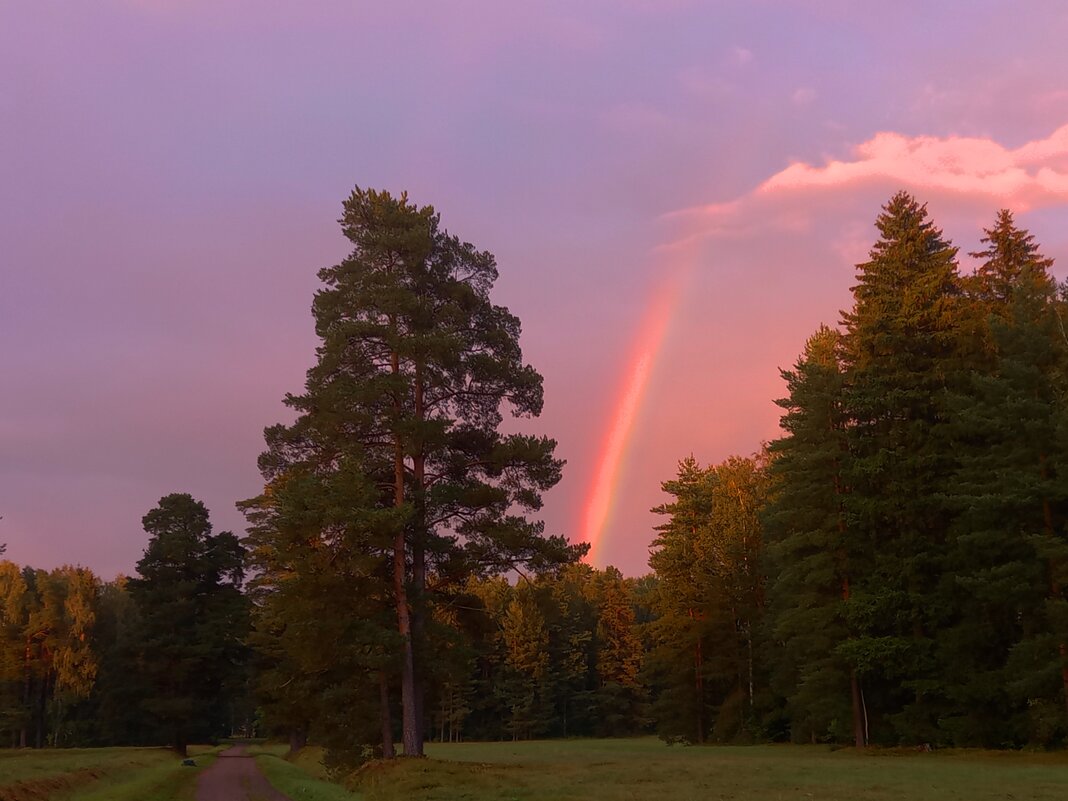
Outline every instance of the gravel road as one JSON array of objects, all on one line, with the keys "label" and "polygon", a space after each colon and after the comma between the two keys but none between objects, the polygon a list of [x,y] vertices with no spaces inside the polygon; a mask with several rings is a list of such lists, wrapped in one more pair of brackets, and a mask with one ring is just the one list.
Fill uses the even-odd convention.
[{"label": "gravel road", "polygon": [[197,779],[196,794],[196,801],[291,801],[288,797],[275,790],[269,783],[257,765],[254,758],[246,754],[246,746],[235,746],[221,753],[212,765],[203,771]]}]

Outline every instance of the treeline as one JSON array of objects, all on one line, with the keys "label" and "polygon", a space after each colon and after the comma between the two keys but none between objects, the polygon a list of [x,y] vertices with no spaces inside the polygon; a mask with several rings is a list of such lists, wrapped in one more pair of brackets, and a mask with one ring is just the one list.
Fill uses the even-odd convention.
[{"label": "treeline", "polygon": [[188,742],[204,742],[251,725],[254,720],[247,670],[248,605],[241,591],[244,551],[232,533],[212,534],[205,506],[185,494],[167,495],[142,521],[150,539],[136,577],[104,582],[84,567],[63,567],[47,572],[0,560],[0,747],[54,747],[123,745],[171,745],[183,753]]},{"label": "treeline", "polygon": [[[645,732],[650,722],[647,691],[640,674],[644,651],[633,601],[642,585],[611,568],[600,570],[574,563],[556,572],[513,583],[501,577],[471,580],[451,594],[437,598],[429,626],[424,719],[426,738],[447,741],[519,739],[578,736],[613,736]],[[376,676],[353,667],[366,657],[366,643],[349,634],[324,642],[320,635],[327,629],[351,631],[353,613],[337,607],[329,620],[316,616],[305,624],[311,631],[306,641],[257,627],[261,668],[258,674],[262,720],[268,730],[289,734],[294,728],[331,747],[337,760],[359,760],[367,744],[381,741]],[[387,697],[394,693],[397,677],[388,668],[388,656],[382,671]],[[361,698],[359,688],[366,679],[370,684]]]},{"label": "treeline", "polygon": [[111,650],[98,641],[117,629],[116,623],[123,615],[121,598],[124,592],[119,584],[103,584],[86,568],[63,567],[50,571],[21,568],[9,561],[0,561],[0,745],[15,747],[66,745],[93,737],[87,730],[92,726],[83,713],[88,698],[102,672],[106,682],[111,664],[102,652]]},{"label": "treeline", "polygon": [[1068,439],[1068,339],[1062,322],[1067,306],[1034,239],[1003,210],[982,237],[975,272],[961,275],[954,248],[915,200],[903,192],[890,200],[876,222],[880,237],[858,269],[853,303],[837,330],[822,328],[809,340],[795,368],[784,373],[789,396],[781,401],[785,436],[770,445],[773,495],[767,514],[768,633],[770,686],[783,697],[793,737],[867,742],[1005,746],[1062,744],[1068,732],[1068,607],[1066,603]]},{"label": "treeline", "polygon": [[551,439],[501,432],[505,411],[527,418],[542,408],[541,377],[521,359],[518,320],[488,297],[497,275],[493,257],[441,229],[437,212],[385,193],[357,189],[345,203],[341,225],[354,250],[343,262],[323,270],[312,310],[320,343],[302,395],[286,396],[295,420],[266,429],[262,494],[239,504],[250,522],[246,539],[212,533],[205,507],[187,495],[169,495],[143,519],[150,540],[136,578],[104,584],[80,567],[45,572],[0,565],[0,745],[186,743],[243,727],[326,746],[330,763],[346,768],[373,756],[420,755],[425,741],[623,735],[654,731],[673,743],[791,741],[852,744],[1010,747],[1063,745],[1068,735],[1068,338],[1062,321],[1068,305],[1034,239],[1004,210],[981,238],[975,271],[962,274],[955,249],[912,196],[898,193],[882,210],[869,260],[858,266],[852,305],[835,328],[820,326],[784,378],[782,436],[753,456],[704,467],[691,456],[667,482],[647,577],[632,578],[580,564],[585,551],[527,519],[562,473]]},{"label": "treeline", "polygon": [[[403,585],[419,628],[409,630],[417,679],[414,712],[422,735],[443,738],[511,738],[657,731],[666,739],[692,742],[778,740],[865,744],[1010,747],[1060,745],[1068,734],[1068,631],[1065,473],[1068,342],[1061,320],[1066,305],[1033,238],[1004,210],[982,237],[975,271],[962,274],[955,249],[912,196],[902,193],[889,200],[876,222],[879,236],[857,274],[853,305],[835,329],[820,327],[793,368],[784,372],[783,435],[756,455],[705,468],[688,458],[663,489],[669,495],[650,561],[653,574],[637,581],[572,565],[561,551],[510,582],[492,576],[522,566],[501,549],[480,565],[447,550],[470,532],[424,529],[401,547],[350,547],[376,529],[369,512],[353,519],[351,493],[369,473],[334,462],[284,462],[277,455],[293,441],[278,430],[264,461],[269,493],[251,503],[253,561],[258,567],[254,613],[263,663],[258,682],[271,725],[326,742],[338,759],[391,751],[397,693],[405,694],[396,588]],[[308,394],[299,406],[338,422],[337,398]],[[408,431],[395,426],[398,474],[414,474]],[[445,547],[400,585],[387,582],[391,566],[413,570],[423,536],[427,555]],[[408,502],[394,506],[401,527],[412,525],[404,504],[420,504],[418,481]],[[383,510],[388,504],[365,482],[364,509]],[[340,369],[323,346],[318,369]],[[344,396],[366,400],[355,381]]]},{"label": "treeline", "polygon": [[[661,731],[693,740],[756,736],[801,741],[1006,747],[1062,745],[1068,735],[1068,632],[1066,511],[1068,467],[1068,341],[1062,321],[1068,308],[1034,239],[1004,210],[982,237],[975,272],[961,275],[955,249],[914,199],[903,192],[890,200],[876,222],[880,237],[858,269],[853,304],[837,329],[822,327],[809,339],[795,367],[784,372],[783,433],[757,461],[733,460],[705,472],[690,460],[664,489],[674,497],[652,561],[661,589],[677,599],[674,617],[691,642],[677,638],[680,676],[674,691],[688,696],[673,719],[659,718]],[[758,528],[745,509],[758,506]]]}]

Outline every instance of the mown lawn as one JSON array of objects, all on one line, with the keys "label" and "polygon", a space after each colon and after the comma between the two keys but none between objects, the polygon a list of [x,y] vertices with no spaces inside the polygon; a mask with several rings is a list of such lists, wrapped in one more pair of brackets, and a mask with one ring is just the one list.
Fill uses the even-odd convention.
[{"label": "mown lawn", "polygon": [[190,749],[198,768],[182,767],[180,759],[167,749],[153,748],[100,748],[88,749],[0,750],[0,801],[124,801],[128,799],[152,799],[156,801],[192,801],[196,774],[214,759],[214,749]]},{"label": "mown lawn", "polygon": [[[621,740],[586,740],[503,743],[430,744],[427,749],[430,759],[366,766],[349,784],[364,801],[536,801],[635,801],[641,799],[656,801],[774,801],[792,799],[823,801],[902,801],[909,799],[988,801],[995,799],[1058,801],[1068,798],[1068,754],[1036,754],[969,751],[922,754],[905,751],[875,751],[862,754],[816,746],[670,747],[652,738]],[[320,773],[311,749],[298,762],[307,771]]]}]

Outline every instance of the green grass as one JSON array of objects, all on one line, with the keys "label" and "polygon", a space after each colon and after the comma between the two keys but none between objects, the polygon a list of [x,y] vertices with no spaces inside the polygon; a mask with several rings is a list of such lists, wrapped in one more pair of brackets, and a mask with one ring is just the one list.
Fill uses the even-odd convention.
[{"label": "green grass", "polygon": [[[319,749],[307,748],[292,762],[283,758],[285,746],[259,745],[249,749],[272,784],[295,801],[570,801],[726,801],[902,801],[906,799],[922,801],[1059,801],[1068,797],[1068,753],[938,752],[829,750],[820,746],[670,747],[652,738],[619,740],[582,740],[428,745],[429,759],[370,764],[349,779],[350,791],[327,780]],[[191,801],[197,773],[214,759],[214,752],[196,754],[198,769],[184,768],[173,754],[163,749],[88,749],[80,750],[0,752],[0,801],[135,801]],[[51,789],[50,784],[65,777],[71,781]],[[16,786],[28,791],[11,795]]]},{"label": "green grass", "polygon": [[[682,801],[692,799],[825,799],[829,801],[883,801],[891,799],[1062,799],[1068,797],[1068,763],[1062,755],[1045,759],[1016,755],[972,753],[954,754],[857,754],[852,751],[800,746],[706,747],[672,747],[651,739],[438,745],[427,749],[434,758],[455,761],[441,772],[447,780],[436,785],[439,769],[434,765],[421,772],[415,764],[402,772],[409,787],[423,785],[426,799],[463,799],[462,778],[468,778],[503,798],[569,801],[594,798],[610,801],[650,798],[660,801]],[[384,800],[403,797],[408,788],[388,789],[377,796]],[[462,766],[468,775],[456,773]]]},{"label": "green grass", "polygon": [[[829,801],[992,801],[996,799],[1059,801],[1068,797],[1068,755],[967,751],[921,754],[908,751],[873,751],[865,754],[816,746],[670,747],[653,738],[618,740],[585,740],[501,743],[431,744],[427,748],[430,759],[369,765],[353,777],[351,785],[365,801],[492,801],[635,801],[642,798],[657,801],[776,801],[790,799]],[[315,761],[313,748],[301,756],[304,764]]]},{"label": "green grass", "polygon": [[190,747],[189,753],[196,763],[196,768],[182,766],[181,759],[168,752],[165,759],[146,764],[139,768],[108,775],[91,785],[64,796],[57,797],[56,801],[136,801],[147,799],[154,801],[193,801],[197,775],[215,760],[219,749]]},{"label": "green grass", "polygon": [[180,759],[167,749],[153,748],[101,748],[97,749],[77,749],[0,751],[0,801],[35,801],[47,799],[59,801],[119,801],[150,798],[156,801],[188,801],[192,800],[196,774],[214,759],[213,749],[190,749],[197,762],[198,768],[182,767]]},{"label": "green grass", "polygon": [[295,801],[353,801],[354,795],[340,785],[328,781],[316,754],[309,749],[307,754],[311,759],[302,759],[292,762],[283,758],[286,747],[269,748],[250,749],[250,753],[254,753],[258,765],[269,781],[275,788]]}]

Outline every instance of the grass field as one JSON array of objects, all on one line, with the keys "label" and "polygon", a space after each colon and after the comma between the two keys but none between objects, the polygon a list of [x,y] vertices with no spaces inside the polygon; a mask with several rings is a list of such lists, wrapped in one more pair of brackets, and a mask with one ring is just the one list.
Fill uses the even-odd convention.
[{"label": "grass field", "polygon": [[[251,750],[272,784],[295,801],[636,801],[776,801],[790,799],[821,801],[995,801],[1059,801],[1068,797],[1068,753],[935,752],[875,751],[865,753],[814,746],[670,747],[652,738],[621,740],[586,740],[428,745],[429,759],[370,764],[349,780],[349,791],[326,780],[318,749],[306,748],[294,762],[283,759],[284,746],[254,746]],[[190,801],[198,769],[182,768],[178,759],[164,749],[87,749],[52,751],[0,751],[0,801],[134,801]],[[215,752],[195,752],[198,766],[210,764]]]},{"label": "grass field", "polygon": [[213,749],[189,749],[197,761],[198,768],[182,767],[180,759],[167,749],[151,748],[102,748],[98,749],[22,750],[16,751],[0,750],[0,801],[123,801],[137,799],[151,799],[155,801],[192,801],[196,774],[214,759]]},{"label": "grass field", "polygon": [[[1059,801],[1068,797],[1068,754],[1034,754],[966,751],[928,753],[877,751],[862,754],[816,746],[670,747],[650,738],[623,740],[589,740],[428,745],[429,759],[366,766],[351,782],[356,796],[367,801],[492,801],[637,801],[645,798],[654,801],[776,801],[780,799],[826,801],[902,801],[906,799],[980,801],[999,799]],[[323,775],[310,748],[298,762],[306,771]],[[335,801],[334,796],[322,796],[323,801]]]}]

